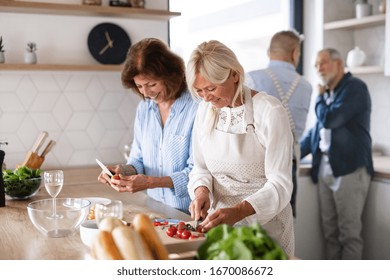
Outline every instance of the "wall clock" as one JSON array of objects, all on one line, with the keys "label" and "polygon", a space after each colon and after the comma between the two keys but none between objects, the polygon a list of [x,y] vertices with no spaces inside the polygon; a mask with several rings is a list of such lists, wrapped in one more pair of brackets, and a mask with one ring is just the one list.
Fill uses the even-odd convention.
[{"label": "wall clock", "polygon": [[92,28],[88,36],[88,47],[91,54],[97,61],[103,64],[120,64],[124,62],[126,58],[127,52],[131,45],[131,41],[129,36],[124,29],[117,25],[112,23],[101,23]]}]

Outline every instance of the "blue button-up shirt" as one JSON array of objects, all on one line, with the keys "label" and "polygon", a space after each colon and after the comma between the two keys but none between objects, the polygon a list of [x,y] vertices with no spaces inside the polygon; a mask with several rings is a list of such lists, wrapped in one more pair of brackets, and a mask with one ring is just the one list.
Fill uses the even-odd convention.
[{"label": "blue button-up shirt", "polygon": [[[303,78],[301,78],[294,92],[288,102],[289,110],[294,121],[296,140],[299,141],[306,127],[306,122],[311,100],[312,88],[311,84]],[[263,91],[279,99],[281,99],[273,81],[271,77],[263,69],[249,72],[246,76],[246,83],[248,87],[258,91]],[[288,91],[296,75],[296,71],[293,65],[287,62],[273,60],[269,62],[268,68],[275,74],[284,93]]]},{"label": "blue button-up shirt", "polygon": [[136,117],[134,127],[134,138],[131,149],[130,156],[127,163],[133,165],[138,174],[143,174],[156,177],[170,176],[173,182],[174,188],[155,188],[147,190],[147,194],[154,199],[187,213],[191,201],[187,190],[188,178],[188,174],[192,170],[193,164],[191,142],[193,125],[198,105],[197,101],[194,101],[189,93],[185,92],[182,96],[175,101],[171,107],[169,115],[163,128],[158,107],[156,103],[150,100],[141,101],[137,108]]}]

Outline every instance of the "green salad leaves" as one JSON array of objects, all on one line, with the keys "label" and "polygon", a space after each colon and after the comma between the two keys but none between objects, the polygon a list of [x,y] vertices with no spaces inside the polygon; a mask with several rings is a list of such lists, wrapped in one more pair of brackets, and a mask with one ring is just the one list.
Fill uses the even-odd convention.
[{"label": "green salad leaves", "polygon": [[7,170],[3,171],[3,177],[5,189],[5,193],[10,197],[23,199],[28,197],[38,190],[41,182],[41,178],[40,176],[42,171],[39,169],[31,169],[25,165],[21,167],[14,170]]},{"label": "green salad leaves", "polygon": [[274,242],[260,226],[259,224],[255,224],[248,226],[233,227],[229,225],[223,224],[211,229],[206,235],[206,240],[199,248],[197,252],[197,259],[208,260],[286,260],[288,257],[280,246]]}]

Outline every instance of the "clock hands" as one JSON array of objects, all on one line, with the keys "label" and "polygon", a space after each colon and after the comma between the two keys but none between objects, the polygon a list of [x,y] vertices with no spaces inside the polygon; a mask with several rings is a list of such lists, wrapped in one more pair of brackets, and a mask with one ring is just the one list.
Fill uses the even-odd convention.
[{"label": "clock hands", "polygon": [[107,40],[109,45],[110,45],[111,49],[113,46],[113,40],[111,40],[111,39],[108,32],[106,30],[105,35]]},{"label": "clock hands", "polygon": [[101,51],[100,49],[99,55],[101,55],[106,51],[107,51],[108,48],[112,48],[113,46],[114,41],[112,40],[111,39],[108,32],[106,30],[105,32],[105,36],[106,38],[108,43],[107,44]]},{"label": "clock hands", "polygon": [[100,49],[99,55],[101,55],[106,51],[107,51],[108,48],[112,48],[113,46],[113,42],[115,41],[111,41],[111,45],[109,42],[101,51]]}]

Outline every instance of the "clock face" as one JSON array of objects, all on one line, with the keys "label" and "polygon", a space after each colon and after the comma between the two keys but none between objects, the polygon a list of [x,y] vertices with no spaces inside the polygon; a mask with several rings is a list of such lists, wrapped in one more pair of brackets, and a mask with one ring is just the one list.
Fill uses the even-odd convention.
[{"label": "clock face", "polygon": [[95,59],[99,62],[103,64],[120,64],[125,61],[128,50],[131,46],[131,42],[130,38],[124,29],[117,25],[112,23],[102,23],[95,26],[90,32],[88,38],[88,47],[90,52]]}]

